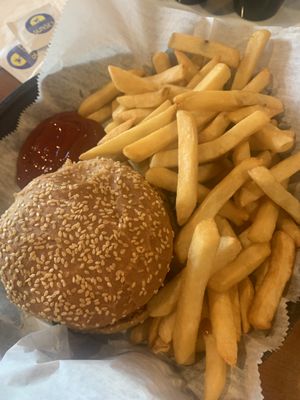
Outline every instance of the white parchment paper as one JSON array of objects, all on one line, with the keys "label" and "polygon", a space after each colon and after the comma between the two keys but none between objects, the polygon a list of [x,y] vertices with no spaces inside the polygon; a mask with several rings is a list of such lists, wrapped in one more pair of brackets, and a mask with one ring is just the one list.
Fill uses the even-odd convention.
[{"label": "white parchment paper", "polygon": [[[205,19],[194,13],[164,6],[165,3],[136,0],[70,0],[66,6],[49,51],[39,79],[40,95],[38,100],[23,113],[16,131],[0,142],[0,211],[6,209],[13,200],[13,193],[18,190],[15,184],[15,168],[18,151],[25,138],[38,122],[57,112],[76,109],[84,97],[107,81],[107,65],[112,63],[126,67],[149,65],[153,51],[165,50],[170,34],[175,31],[200,34],[208,39],[215,39],[243,49],[249,36],[256,27],[242,21],[232,24],[212,19]],[[60,326],[50,326],[33,318],[24,318],[6,299],[2,288],[0,294],[0,355],[4,356],[0,364],[0,399],[67,399],[179,399],[202,398],[202,392],[204,364],[203,360],[193,367],[177,367],[169,359],[154,357],[145,347],[133,347],[120,335],[110,337],[75,334]],[[277,349],[281,344],[288,329],[287,300],[295,301],[299,298],[300,279],[299,260],[297,260],[293,279],[280,305],[272,330],[266,333],[253,332],[242,339],[238,365],[231,369],[223,398],[230,400],[246,399],[257,400],[262,398],[257,366],[264,351]],[[300,79],[299,69],[300,53],[300,27],[283,28],[277,27],[268,27],[272,32],[272,39],[261,65],[268,64],[275,77],[273,86],[275,94],[283,100],[286,106],[285,120],[298,132],[300,127],[300,115],[298,111]],[[298,192],[297,180],[293,188]]]}]

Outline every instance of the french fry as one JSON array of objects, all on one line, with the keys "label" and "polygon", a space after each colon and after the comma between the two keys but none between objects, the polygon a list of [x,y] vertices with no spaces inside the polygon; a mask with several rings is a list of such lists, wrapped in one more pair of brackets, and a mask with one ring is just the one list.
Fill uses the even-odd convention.
[{"label": "french fry", "polygon": [[251,242],[258,243],[268,242],[271,241],[273,234],[275,230],[279,211],[278,207],[275,203],[268,199],[264,199],[258,209],[256,215],[252,224],[249,228],[248,233],[248,237]]},{"label": "french fry", "polygon": [[108,65],[108,71],[113,82],[116,88],[121,92],[128,94],[138,94],[157,90],[157,86],[151,81],[143,77],[137,76],[133,73],[112,65]]},{"label": "french fry", "polygon": [[245,159],[251,157],[249,142],[247,141],[246,141],[238,144],[234,149],[232,154],[232,158],[234,165],[237,165]]},{"label": "french fry", "polygon": [[90,159],[99,156],[119,154],[121,153],[124,147],[144,137],[158,129],[170,123],[174,118],[176,110],[176,106],[171,106],[166,110],[152,118],[146,121],[144,121],[136,126],[122,133],[116,137],[87,151],[80,156],[80,160]]},{"label": "french fry", "polygon": [[250,228],[247,228],[239,234],[239,239],[244,249],[245,249],[253,244],[253,243],[248,237],[248,233]]},{"label": "french fry", "polygon": [[164,343],[162,339],[158,336],[157,337],[152,345],[151,350],[152,350],[154,354],[164,353],[168,353],[170,349],[170,344]]},{"label": "french fry", "polygon": [[116,98],[111,102],[112,110],[113,113],[115,110],[119,105],[119,103]]},{"label": "french fry", "polygon": [[208,181],[213,178],[215,177],[223,171],[224,167],[224,163],[222,161],[218,162],[214,162],[200,165],[198,168],[198,182],[202,183]]},{"label": "french fry", "polygon": [[246,84],[248,83],[251,78],[264,49],[271,35],[269,31],[265,30],[258,30],[253,33],[250,37],[246,47],[244,55],[241,60],[236,72],[233,82],[232,87],[233,90],[239,89],[243,89]]},{"label": "french fry", "polygon": [[219,137],[225,132],[231,121],[230,120],[225,112],[220,112],[206,128],[199,132],[198,137],[198,141],[199,143],[203,143],[208,142],[215,139]]},{"label": "french fry", "polygon": [[166,88],[169,92],[169,99],[172,100],[173,100],[174,97],[180,94],[189,92],[190,90],[185,87],[172,84],[168,84],[163,86],[163,88]]},{"label": "french fry", "polygon": [[203,221],[196,227],[189,251],[188,262],[185,271],[177,307],[173,336],[173,343],[175,358],[178,364],[188,364],[194,361],[198,331],[201,317],[202,305],[206,285],[213,267],[214,261],[220,238],[216,224],[211,218]]},{"label": "french fry", "polygon": [[264,278],[255,295],[249,314],[249,320],[252,326],[258,329],[268,329],[270,328],[284,289],[291,276],[293,268],[295,256],[295,244],[292,238],[287,234],[282,231],[277,231],[274,235],[272,242],[272,251],[269,268]]},{"label": "french fry", "polygon": [[232,366],[236,364],[237,360],[237,354],[238,350],[237,345],[236,328],[234,323],[234,319],[231,300],[228,292],[218,293],[209,288],[208,293],[210,317],[212,327],[212,332],[215,338],[218,353],[226,363]]},{"label": "french fry", "polygon": [[169,95],[169,88],[165,87],[157,91],[145,93],[134,95],[126,95],[118,97],[117,98],[118,103],[122,105],[128,109],[135,108],[148,108],[146,109],[157,107],[161,105],[164,101],[168,99]]},{"label": "french fry", "polygon": [[186,79],[189,81],[193,78],[198,71],[199,70],[198,66],[194,64],[188,56],[184,53],[180,51],[176,50],[174,51],[178,64],[182,64],[186,70]]},{"label": "french fry", "polygon": [[248,277],[239,283],[239,288],[240,308],[242,324],[242,329],[244,334],[247,334],[250,330],[251,328],[248,317],[248,313],[254,297],[254,290],[253,285],[250,279]]},{"label": "french fry", "polygon": [[144,79],[153,84],[156,89],[158,89],[167,84],[170,84],[179,82],[185,79],[186,79],[186,70],[184,66],[180,64],[172,67],[158,74],[148,76],[148,77],[144,78]]},{"label": "french fry", "polygon": [[194,54],[199,54],[211,59],[216,56],[220,57],[220,61],[226,64],[230,67],[236,68],[238,65],[240,56],[238,50],[230,47],[218,42],[208,41],[200,37],[179,33],[173,33],[169,41],[168,47],[173,49],[182,51]]},{"label": "french fry", "polygon": [[217,225],[219,232],[221,236],[225,236],[232,237],[237,239],[237,237],[233,229],[227,219],[218,215],[215,217],[215,221]]},{"label": "french fry", "polygon": [[[273,176],[277,181],[282,182],[289,178],[300,170],[300,152],[299,152],[283,160],[271,168],[270,170]],[[249,182],[242,188],[240,192],[238,201],[241,206],[244,207],[250,203],[257,200],[264,195],[264,192],[259,188],[255,182]]]},{"label": "french fry", "polygon": [[269,258],[268,258],[253,272],[252,276],[253,275],[255,279],[255,291],[256,293],[258,289],[262,283],[267,272],[269,268]]},{"label": "french fry", "polygon": [[112,109],[111,105],[106,105],[97,111],[87,116],[86,118],[89,119],[93,120],[99,123],[102,123],[106,121],[110,118],[111,118],[112,113]]},{"label": "french fry", "polygon": [[219,61],[219,57],[217,56],[215,56],[198,71],[190,81],[187,85],[187,88],[190,89],[194,89],[217,64]]},{"label": "french fry", "polygon": [[298,226],[295,223],[288,215],[281,212],[277,221],[277,224],[278,228],[286,233],[295,241],[296,247],[300,247],[300,230]]},{"label": "french fry", "polygon": [[[198,162],[201,164],[217,159],[229,151],[242,141],[248,138],[256,132],[267,123],[271,120],[261,111],[257,111],[252,114],[227,131],[225,134],[209,142],[198,144]],[[178,165],[178,151],[174,149],[155,154],[155,155],[151,161],[151,167],[156,166],[173,167]]]},{"label": "french fry", "polygon": [[125,110],[118,113],[114,120],[121,123],[126,121],[130,119],[133,119],[135,125],[139,124],[142,121],[150,114],[152,113],[153,109],[151,108],[135,108],[133,109]]},{"label": "french fry", "polygon": [[242,328],[241,325],[242,321],[241,320],[241,315],[240,300],[239,296],[238,285],[234,285],[234,286],[230,288],[229,293],[230,299],[232,304],[232,308],[234,321],[236,332],[236,337],[238,343],[240,340]]},{"label": "french fry", "polygon": [[188,219],[192,213],[196,205],[197,201],[198,174],[197,167],[198,163],[197,148],[197,131],[195,122],[192,115],[183,111],[179,111],[177,114],[178,140],[178,177],[176,201],[176,209],[177,221],[179,225],[183,225]]},{"label": "french fry", "polygon": [[260,92],[268,86],[271,80],[271,74],[268,68],[264,68],[245,86],[242,89],[246,91],[255,92]]},{"label": "french fry", "polygon": [[154,117],[167,110],[172,104],[170,100],[169,99],[165,101],[150,114],[144,119],[144,121],[148,120]]},{"label": "french fry", "polygon": [[155,70],[157,74],[162,72],[170,68],[171,66],[169,57],[167,53],[163,52],[156,52],[152,57],[152,62]]},{"label": "french fry", "polygon": [[232,122],[236,124],[237,123],[251,114],[256,111],[261,111],[268,115],[270,118],[279,113],[277,110],[272,110],[260,105],[253,105],[251,106],[247,106],[239,108],[226,114],[228,119]]},{"label": "french fry", "polygon": [[212,276],[209,281],[208,286],[213,290],[221,292],[229,290],[233,286],[237,284],[251,273],[269,256],[271,251],[269,243],[255,243],[242,250],[236,259]]},{"label": "french fry", "polygon": [[117,120],[117,122],[120,123],[120,121],[118,121],[117,118],[119,114],[126,110],[126,108],[124,106],[120,105],[117,108],[116,107],[112,113],[112,118],[113,120]]},{"label": "french fry", "polygon": [[194,91],[217,90],[221,90],[226,83],[227,83],[231,76],[231,72],[229,67],[225,64],[223,63],[219,63],[215,65],[215,67],[195,86]]},{"label": "french fry", "polygon": [[271,171],[266,168],[261,166],[262,167],[257,167],[248,172],[250,176],[255,182],[272,201],[277,204],[289,214],[294,218],[297,223],[300,223],[300,202],[290,193],[284,188],[282,184],[277,181]]},{"label": "french fry", "polygon": [[222,236],[220,240],[219,246],[215,257],[213,270],[212,272],[213,274],[220,270],[235,259],[242,249],[240,241],[236,238],[231,236]]},{"label": "french fry", "polygon": [[204,111],[200,113],[194,112],[193,114],[195,117],[196,123],[198,130],[200,130],[204,129],[204,127],[216,117],[217,113],[209,111]]},{"label": "french fry", "polygon": [[178,108],[188,111],[192,111],[203,110],[219,112],[224,111],[231,111],[238,107],[254,105],[260,105],[274,110],[278,113],[283,112],[283,106],[280,100],[271,96],[258,93],[239,90],[226,91],[214,90],[209,90],[205,91],[193,91],[190,93],[184,93],[179,95],[174,98],[174,102],[177,104]]},{"label": "french fry", "polygon": [[116,121],[112,121],[110,122],[106,125],[104,129],[107,135],[112,129],[113,129],[117,127],[118,125],[119,127],[119,123]]},{"label": "french fry", "polygon": [[237,206],[230,200],[228,200],[223,207],[219,210],[218,214],[223,217],[226,218],[237,226],[241,226],[242,225],[249,219],[249,216],[248,212],[243,209],[242,209]]},{"label": "french fry", "polygon": [[161,321],[159,327],[159,335],[163,342],[168,344],[171,343],[172,339],[175,321],[176,314],[176,310],[175,310],[170,314],[161,318]]},{"label": "french fry", "polygon": [[182,272],[177,275],[161,289],[159,290],[157,294],[153,296],[147,304],[147,309],[151,317],[163,317],[170,314],[175,309],[179,296],[182,279]]},{"label": "french fry", "polygon": [[132,127],[134,123],[134,119],[132,118],[120,124],[117,123],[117,125],[109,130],[109,132],[100,140],[98,144],[103,143],[110,140],[124,132]]},{"label": "french fry", "polygon": [[269,150],[275,153],[280,153],[285,152],[292,149],[294,145],[295,141],[295,135],[293,131],[289,130],[282,130],[278,128],[271,123],[268,123],[251,138],[250,141],[251,149],[255,151]]},{"label": "french fry", "polygon": [[226,374],[227,370],[226,363],[220,355],[217,348],[216,340],[212,334],[204,334],[205,350],[206,355],[205,362],[204,390],[204,400],[218,400],[222,394],[226,381]]},{"label": "french fry", "polygon": [[113,82],[110,82],[83,100],[79,107],[78,112],[81,116],[87,116],[92,114],[110,102],[121,93],[115,86]]},{"label": "french fry", "polygon": [[167,146],[172,143],[177,139],[178,136],[176,122],[175,120],[167,125],[128,145],[123,148],[123,153],[126,157],[135,162],[140,162],[150,157],[155,153],[163,149]]},{"label": "french fry", "polygon": [[129,339],[130,337],[130,341],[134,344],[140,344],[146,341],[148,337],[149,333],[149,329],[151,321],[151,318],[148,318],[143,322],[137,325],[131,329]]},{"label": "french fry", "polygon": [[187,256],[188,250],[194,230],[197,224],[204,219],[209,218],[213,218],[220,210],[224,205],[234,194],[247,180],[248,170],[253,168],[253,167],[262,163],[263,162],[254,158],[245,160],[237,166],[208,194],[199,207],[193,214],[189,221],[180,231],[175,241],[175,251],[180,261],[185,261]]},{"label": "french fry", "polygon": [[148,335],[148,344],[151,348],[153,346],[158,336],[158,332],[160,321],[161,323],[161,318],[152,318],[149,326]]}]

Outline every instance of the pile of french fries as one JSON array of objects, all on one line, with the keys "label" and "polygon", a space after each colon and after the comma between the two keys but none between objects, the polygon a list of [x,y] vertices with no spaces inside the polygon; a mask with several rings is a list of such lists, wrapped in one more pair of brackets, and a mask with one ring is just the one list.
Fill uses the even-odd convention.
[{"label": "pile of french fries", "polygon": [[146,76],[143,70],[127,71],[115,66],[109,66],[110,82],[82,102],[78,113],[101,123],[106,122],[106,135],[97,146],[81,155],[82,160],[101,156],[127,160],[144,172],[145,178],[154,186],[176,194],[176,216],[180,229],[174,244],[176,256],[183,266],[182,270],[157,293],[147,305],[149,318],[131,330],[130,337],[133,343],[146,343],[157,353],[168,353],[178,364],[189,365],[195,362],[202,352],[206,353],[205,400],[219,399],[224,387],[227,367],[236,365],[241,334],[246,334],[252,329],[266,330],[270,328],[285,287],[292,274],[296,248],[300,246],[300,203],[287,189],[289,178],[300,170],[300,153],[289,155],[295,144],[295,135],[292,130],[279,128],[278,124],[284,109],[280,99],[263,93],[271,85],[271,74],[267,67],[258,71],[258,63],[270,37],[270,33],[263,29],[252,34],[241,57],[238,50],[216,42],[211,42],[198,37],[177,33],[171,36],[168,46],[174,53],[156,53],[153,57],[154,75]]}]

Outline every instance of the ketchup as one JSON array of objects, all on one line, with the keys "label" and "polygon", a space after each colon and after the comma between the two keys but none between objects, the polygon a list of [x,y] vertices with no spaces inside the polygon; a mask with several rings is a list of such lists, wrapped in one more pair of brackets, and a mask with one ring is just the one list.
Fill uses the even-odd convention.
[{"label": "ketchup", "polygon": [[101,125],[94,121],[82,117],[75,112],[64,112],[55,115],[43,121],[32,131],[23,145],[19,154],[17,162],[17,182],[20,188],[24,187],[34,178],[42,174],[56,171],[64,164],[67,159],[74,161],[78,161],[80,154],[95,146],[105,133]]}]

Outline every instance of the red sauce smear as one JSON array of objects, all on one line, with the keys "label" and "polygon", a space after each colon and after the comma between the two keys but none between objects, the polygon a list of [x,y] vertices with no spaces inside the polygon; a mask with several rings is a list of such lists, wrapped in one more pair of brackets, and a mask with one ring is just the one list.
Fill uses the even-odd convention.
[{"label": "red sauce smear", "polygon": [[74,161],[78,161],[80,154],[95,146],[105,133],[101,125],[94,121],[82,117],[75,112],[64,112],[55,115],[42,122],[32,131],[23,145],[19,154],[17,162],[17,182],[20,188],[24,187],[34,178],[42,174],[56,171],[64,164],[67,159]]}]

